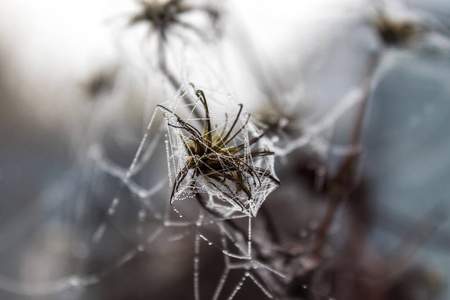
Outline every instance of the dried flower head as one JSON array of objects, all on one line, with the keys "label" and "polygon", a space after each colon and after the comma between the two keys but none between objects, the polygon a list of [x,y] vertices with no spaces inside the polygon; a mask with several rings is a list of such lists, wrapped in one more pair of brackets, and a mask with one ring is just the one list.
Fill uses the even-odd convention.
[{"label": "dried flower head", "polygon": [[163,106],[158,106],[163,110],[176,118],[176,123],[169,123],[169,127],[180,129],[179,137],[184,148],[187,153],[187,159],[176,177],[171,194],[171,204],[174,201],[182,183],[190,171],[192,171],[192,181],[187,185],[192,191],[197,184],[199,178],[203,179],[205,186],[210,187],[206,191],[228,202],[246,215],[254,217],[258,208],[254,206],[255,190],[261,188],[266,188],[264,182],[270,181],[272,186],[281,184],[269,170],[260,167],[253,164],[253,160],[274,154],[266,149],[251,150],[251,147],[261,139],[262,135],[257,136],[245,142],[236,142],[237,137],[241,134],[249,120],[249,115],[245,122],[239,129],[234,130],[242,113],[243,105],[239,104],[239,111],[228,129],[226,125],[220,130],[212,125],[207,100],[202,90],[196,90],[195,93],[204,108],[205,115],[202,133],[192,125],[184,121],[174,112]]},{"label": "dried flower head", "polygon": [[393,46],[403,46],[408,44],[412,42],[414,38],[418,36],[421,31],[420,26],[411,20],[403,19],[396,19],[389,16],[385,12],[380,12],[373,21],[373,25],[375,29],[379,36],[386,45]]},{"label": "dried flower head", "polygon": [[290,135],[295,129],[294,123],[296,120],[296,118],[292,112],[290,113],[283,109],[275,103],[269,103],[260,107],[256,112],[255,118],[260,122],[262,126],[266,131],[270,135]]},{"label": "dried flower head", "polygon": [[175,25],[177,25],[193,31],[203,36],[202,32],[197,28],[189,23],[182,21],[180,18],[183,14],[194,11],[199,11],[204,12],[215,21],[218,19],[219,15],[218,11],[212,7],[208,6],[195,6],[186,4],[186,0],[170,0],[166,1],[158,0],[138,0],[139,5],[141,6],[141,10],[133,16],[129,22],[129,25],[133,25],[142,22],[146,22],[152,25],[152,28],[158,32],[163,41],[167,39],[166,33],[169,28]]}]

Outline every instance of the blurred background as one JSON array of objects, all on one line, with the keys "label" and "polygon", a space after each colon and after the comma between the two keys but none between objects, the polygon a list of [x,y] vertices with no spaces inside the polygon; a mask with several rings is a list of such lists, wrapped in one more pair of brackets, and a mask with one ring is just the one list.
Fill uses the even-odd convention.
[{"label": "blurred background", "polygon": [[[142,57],[142,43],[152,38],[143,28],[129,29],[126,19],[140,8],[135,2],[123,0],[38,0],[2,0],[0,4],[0,299],[194,299],[192,284],[193,239],[168,242],[171,232],[160,235],[161,222],[146,212],[149,207],[167,205],[169,190],[163,188],[144,201],[121,187],[120,180],[98,167],[93,158],[104,155],[123,171],[129,166],[146,131],[157,137],[162,116],[157,114],[150,132],[146,128],[158,105],[176,92],[167,89],[155,68],[156,56]],[[403,284],[415,294],[409,297],[388,299],[449,299],[448,282],[450,275],[450,224],[447,217],[449,208],[450,142],[450,3],[445,0],[408,0],[399,10],[402,14],[405,9],[428,28],[420,41],[403,47],[393,47],[383,56],[373,76],[373,85],[362,133],[363,154],[360,169],[369,208],[367,237],[375,252],[385,257],[419,225],[430,218],[438,224],[424,236],[408,263],[421,269]],[[284,99],[303,118],[312,120],[323,115],[359,83],[370,55],[380,42],[369,20],[374,13],[374,2],[353,0],[289,1],[229,1],[219,6],[225,12],[220,25],[223,32],[222,57],[228,68],[222,70],[238,98],[255,115],[268,90]],[[311,192],[293,190],[297,182],[288,162],[301,161],[305,154],[295,151],[276,160],[276,169],[283,184],[266,204],[279,226],[300,235],[302,227],[321,211],[311,204]],[[162,134],[151,157],[136,181],[148,189],[157,186],[167,170],[166,154]],[[327,134],[331,144],[337,147],[347,144],[352,112],[343,115]],[[205,267],[202,274],[215,273],[202,284],[205,299],[209,299],[221,271]],[[202,253],[203,262],[220,262],[223,258],[211,249]],[[260,291],[247,290],[236,299],[262,299]],[[330,171],[339,155],[327,154]],[[122,201],[114,205],[118,193]],[[333,235],[340,236],[338,227]]]}]

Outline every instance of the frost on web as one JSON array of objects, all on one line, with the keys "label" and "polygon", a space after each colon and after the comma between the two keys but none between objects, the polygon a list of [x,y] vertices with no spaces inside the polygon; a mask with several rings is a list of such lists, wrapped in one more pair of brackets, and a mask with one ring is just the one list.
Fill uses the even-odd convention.
[{"label": "frost on web", "polygon": [[[126,255],[127,261],[145,249],[152,249],[155,239],[161,236],[170,243],[184,242],[190,243],[189,238],[194,234],[195,255],[193,276],[195,284],[194,292],[196,299],[200,298],[201,280],[205,274],[200,272],[200,245],[202,241],[217,248],[224,257],[224,270],[218,282],[214,295],[215,300],[228,292],[232,298],[249,278],[269,299],[272,295],[267,287],[269,283],[254,272],[267,273],[265,277],[282,276],[279,272],[260,262],[252,241],[252,221],[269,193],[277,187],[278,183],[273,168],[273,159],[269,141],[249,122],[249,115],[245,113],[242,107],[231,99],[224,100],[222,94],[207,90],[203,103],[198,90],[191,86],[187,92],[165,103],[156,110],[153,117],[165,114],[166,120],[162,125],[150,123],[130,166],[120,167],[110,159],[101,145],[95,144],[90,147],[89,154],[98,170],[118,180],[119,187],[144,204],[135,220],[145,226],[137,236],[136,249]],[[162,159],[161,154],[167,151],[167,169],[159,181],[146,182],[139,179],[144,171],[154,169],[156,161],[161,165]],[[115,197],[107,209],[108,215],[112,218],[125,213],[123,200],[119,197]],[[229,273],[233,270],[243,270],[243,276],[232,292],[227,290]],[[104,223],[97,229],[94,239],[98,244],[109,224]],[[199,153],[203,150],[208,158],[202,162]],[[126,231],[127,238],[136,236],[136,232]],[[208,118],[204,107],[208,106]],[[199,167],[203,162],[207,166]],[[121,259],[117,267],[123,264]]]},{"label": "frost on web", "polygon": [[[277,156],[284,156],[300,148],[309,147],[313,151],[322,155],[323,156],[330,151],[330,136],[337,121],[341,118],[353,108],[362,100],[363,92],[360,88],[354,87],[325,114],[315,119],[310,118],[302,120],[300,119],[294,119],[289,122],[293,122],[289,125],[291,126],[301,133],[296,136],[288,137],[282,140],[277,137],[272,139],[275,144],[273,148]],[[278,136],[283,136],[281,132]]]},{"label": "frost on web", "polygon": [[[269,272],[269,277],[282,275],[269,266],[260,262],[252,240],[252,220],[268,196],[279,184],[273,169],[274,160],[270,148],[270,143],[250,121],[250,116],[243,110],[243,106],[237,103],[230,97],[219,92],[197,89],[191,84],[187,91],[176,99],[160,105],[159,110],[166,116],[166,141],[170,187],[171,191],[170,202],[171,208],[166,217],[165,227],[186,228],[182,232],[171,237],[172,240],[180,240],[195,232],[194,246],[195,250],[193,281],[195,299],[200,299],[201,282],[205,274],[199,271],[201,267],[200,252],[202,240],[220,251],[224,258],[224,268],[217,280],[217,285],[211,298],[216,299],[230,293],[229,298],[233,298],[247,279],[251,280],[265,296],[272,298],[266,282],[253,272]],[[243,276],[238,283],[229,282],[229,273],[233,270],[243,270]]]},{"label": "frost on web", "polygon": [[[232,103],[211,100],[200,90],[196,90],[192,85],[188,96],[196,99],[194,105],[183,106],[178,103],[163,105],[159,107],[167,117],[167,125],[169,176],[173,182],[171,198],[171,204],[193,197],[197,197],[204,208],[215,215],[226,218],[240,215],[254,217],[270,192],[274,190],[279,183],[274,174],[272,153],[268,148],[268,143],[250,122],[250,115],[243,113],[243,106]],[[189,114],[184,120],[179,114],[183,113],[183,108]],[[207,195],[206,201],[200,194]]]}]

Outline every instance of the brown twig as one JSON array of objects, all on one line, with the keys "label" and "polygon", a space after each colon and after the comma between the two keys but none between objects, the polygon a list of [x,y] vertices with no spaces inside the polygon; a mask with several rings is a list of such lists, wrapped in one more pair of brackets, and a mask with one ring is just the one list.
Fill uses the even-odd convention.
[{"label": "brown twig", "polygon": [[[334,178],[330,180],[330,203],[323,219],[317,231],[316,237],[310,252],[311,256],[318,256],[320,253],[327,239],[331,227],[337,212],[342,203],[347,199],[352,190],[355,183],[355,177],[357,168],[359,161],[359,154],[350,153],[343,161],[338,169],[337,174]],[[380,48],[372,54],[366,68],[365,75],[362,80],[363,91],[361,104],[357,113],[351,136],[351,145],[357,148],[360,142],[363,126],[371,91],[373,86],[374,76],[378,66],[385,52],[384,48]]]}]

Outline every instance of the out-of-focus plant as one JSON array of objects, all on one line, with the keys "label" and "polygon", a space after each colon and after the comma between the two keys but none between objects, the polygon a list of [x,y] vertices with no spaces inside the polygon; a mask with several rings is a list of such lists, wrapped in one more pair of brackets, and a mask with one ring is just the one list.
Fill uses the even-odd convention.
[{"label": "out-of-focus plant", "polygon": [[[122,128],[111,136],[94,126],[83,141],[82,169],[81,176],[88,194],[99,204],[105,220],[96,228],[90,245],[92,249],[103,242],[107,251],[114,237],[108,236],[108,228],[115,228],[130,250],[99,272],[80,272],[45,291],[78,287],[95,287],[108,298],[114,298],[102,284],[114,272],[119,273],[137,256],[148,255],[151,278],[165,277],[159,284],[148,283],[148,293],[132,297],[134,290],[125,290],[117,299],[230,299],[264,299],[409,300],[438,299],[443,280],[434,271],[419,263],[410,268],[408,264],[425,239],[445,220],[445,216],[434,211],[416,223],[409,235],[399,242],[396,249],[382,253],[372,245],[372,182],[362,168],[364,152],[363,137],[369,109],[382,75],[379,68],[391,51],[420,51],[427,47],[427,34],[442,34],[421,22],[420,18],[400,18],[397,11],[379,3],[373,6],[370,16],[359,16],[356,25],[369,30],[376,45],[366,53],[354,85],[349,87],[344,95],[326,104],[325,112],[315,114],[315,99],[304,93],[306,71],[298,70],[300,82],[282,79],[288,76],[263,65],[265,61],[243,55],[245,62],[256,67],[242,68],[253,80],[263,99],[250,99],[255,111],[251,114],[246,112],[238,91],[234,93],[233,82],[224,62],[227,20],[223,8],[213,1],[175,0],[139,0],[136,11],[126,20],[125,34],[142,25],[147,26],[140,53],[150,63],[136,70],[124,63],[110,68],[107,74],[100,73],[82,85],[86,96],[106,107],[109,97],[131,97],[116,94],[126,86],[121,82],[128,72],[143,72],[149,87],[165,91],[150,91],[146,98],[153,104],[137,109],[146,124],[140,128]],[[103,259],[102,254],[93,256],[86,269]],[[336,145],[335,139],[345,140],[345,145]],[[242,45],[229,43],[239,51]],[[132,267],[125,274],[134,276]]]}]

